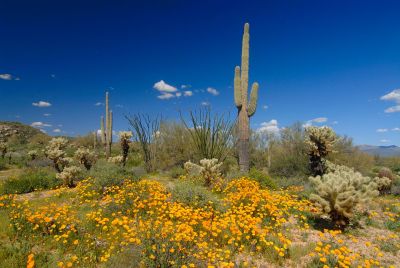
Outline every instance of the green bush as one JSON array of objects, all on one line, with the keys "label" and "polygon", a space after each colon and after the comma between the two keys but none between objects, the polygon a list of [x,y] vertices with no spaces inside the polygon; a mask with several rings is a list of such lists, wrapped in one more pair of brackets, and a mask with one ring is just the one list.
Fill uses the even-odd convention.
[{"label": "green bush", "polygon": [[138,177],[133,172],[129,172],[121,166],[111,163],[109,163],[105,160],[101,160],[96,163],[86,175],[93,178],[94,186],[99,190],[104,190],[104,188],[114,185],[121,185],[124,180],[129,179],[137,179]]},{"label": "green bush", "polygon": [[185,174],[186,173],[184,169],[183,168],[179,166],[174,166],[176,167],[171,168],[171,170],[170,170],[168,175],[172,178],[176,178],[175,179],[180,177],[180,176]]},{"label": "green bush", "polygon": [[277,186],[274,180],[267,174],[266,173],[255,168],[251,168],[249,173],[248,176],[253,179],[257,181],[263,187],[265,187],[271,189],[276,189],[277,187]]},{"label": "green bush", "polygon": [[51,189],[62,184],[62,182],[56,178],[56,173],[49,169],[41,168],[35,168],[33,169],[27,169],[20,175],[16,177],[12,177],[5,180],[1,188],[1,192],[4,194],[10,194],[14,193],[19,194],[32,192],[36,190]]},{"label": "green bush", "polygon": [[196,184],[191,181],[185,181],[185,180],[178,183],[171,189],[172,197],[173,201],[180,202],[190,206],[198,208],[203,207],[207,205],[210,205],[215,208],[220,210],[222,209],[222,205],[217,197],[213,193],[209,191],[207,187]]},{"label": "green bush", "polygon": [[1,158],[0,159],[0,170],[5,170],[6,169],[6,165],[5,161]]}]

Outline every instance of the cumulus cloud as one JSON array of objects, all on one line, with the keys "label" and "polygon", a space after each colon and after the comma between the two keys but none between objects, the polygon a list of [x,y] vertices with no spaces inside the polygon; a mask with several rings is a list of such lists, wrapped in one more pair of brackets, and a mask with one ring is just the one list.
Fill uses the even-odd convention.
[{"label": "cumulus cloud", "polygon": [[50,113],[46,113],[42,115],[46,117],[48,117],[52,115]]},{"label": "cumulus cloud", "polygon": [[181,85],[181,89],[186,89],[191,87],[191,85]]},{"label": "cumulus cloud", "polygon": [[219,93],[217,89],[210,87],[208,87],[207,90],[207,92],[215,96],[219,95]]},{"label": "cumulus cloud", "polygon": [[315,118],[307,121],[305,122],[307,123],[303,124],[303,127],[307,127],[311,126],[315,123],[319,124],[324,123],[326,123],[328,120],[328,118],[324,117],[317,117],[319,118]]},{"label": "cumulus cloud", "polygon": [[160,81],[155,83],[153,86],[153,88],[161,92],[170,92],[168,93],[176,92],[177,90],[177,88],[168,84],[163,81],[165,80],[160,80]]},{"label": "cumulus cloud", "polygon": [[396,127],[397,128],[393,128],[392,131],[400,131],[400,128]]},{"label": "cumulus cloud", "polygon": [[266,122],[261,123],[261,127],[257,129],[257,132],[277,133],[280,131],[278,124],[278,121],[275,119],[270,120],[272,121]]},{"label": "cumulus cloud", "polygon": [[205,106],[209,106],[210,104],[210,102],[204,101],[200,103],[202,104],[200,105]]},{"label": "cumulus cloud", "polygon": [[184,93],[184,96],[189,97],[193,95],[193,92],[191,91],[184,91],[183,95]]},{"label": "cumulus cloud", "polygon": [[10,74],[0,74],[0,79],[5,80],[12,80],[13,78],[14,77]]},{"label": "cumulus cloud", "polygon": [[44,101],[41,101],[37,102],[33,102],[32,105],[38,107],[50,107],[51,105],[51,103]]},{"label": "cumulus cloud", "polygon": [[58,129],[54,129],[53,132],[56,133],[61,133],[61,129],[57,128]]},{"label": "cumulus cloud", "polygon": [[95,102],[95,106],[103,106],[105,104],[101,102],[97,102],[96,104]]},{"label": "cumulus cloud", "polygon": [[33,127],[41,128],[42,127],[51,127],[52,125],[41,122],[34,122],[30,125]]},{"label": "cumulus cloud", "polygon": [[167,100],[175,97],[175,95],[170,93],[164,93],[156,97],[162,100]]},{"label": "cumulus cloud", "polygon": [[388,129],[382,128],[378,129],[377,128],[376,132],[381,133],[388,132]]},{"label": "cumulus cloud", "polygon": [[381,97],[380,99],[384,101],[392,101],[398,104],[398,105],[390,107],[386,109],[385,108],[385,113],[389,113],[400,112],[400,89],[396,89]]},{"label": "cumulus cloud", "polygon": [[181,92],[177,92],[175,93],[176,97],[181,97],[182,95],[182,93]]}]

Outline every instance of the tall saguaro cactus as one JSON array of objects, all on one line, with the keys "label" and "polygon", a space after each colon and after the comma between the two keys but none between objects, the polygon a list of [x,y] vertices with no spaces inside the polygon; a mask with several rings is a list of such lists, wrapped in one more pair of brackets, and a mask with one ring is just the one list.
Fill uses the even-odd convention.
[{"label": "tall saguaro cactus", "polygon": [[112,134],[113,116],[112,111],[109,110],[109,94],[110,93],[106,92],[106,101],[105,105],[106,119],[104,124],[104,118],[105,117],[101,116],[101,140],[105,148],[106,157],[108,158],[111,154],[112,137],[113,133]]},{"label": "tall saguaro cactus", "polygon": [[235,67],[234,84],[234,96],[235,104],[238,109],[238,133],[239,137],[238,148],[240,170],[243,172],[249,172],[249,142],[250,130],[249,125],[250,117],[254,115],[257,106],[258,92],[258,88],[259,86],[257,82],[253,83],[250,95],[250,100],[248,100],[248,84],[249,62],[249,41],[250,37],[249,32],[249,25],[247,22],[244,26],[242,45],[241,67],[237,66]]}]

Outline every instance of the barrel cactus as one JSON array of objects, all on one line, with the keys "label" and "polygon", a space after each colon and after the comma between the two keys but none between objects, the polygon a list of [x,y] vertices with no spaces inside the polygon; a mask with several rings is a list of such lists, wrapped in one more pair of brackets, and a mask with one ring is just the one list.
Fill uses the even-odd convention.
[{"label": "barrel cactus", "polygon": [[359,204],[367,202],[373,197],[377,196],[379,193],[377,189],[378,187],[374,180],[368,177],[364,177],[361,173],[357,172],[350,168],[343,166],[335,166],[334,171],[323,175],[323,176],[310,177],[310,180],[314,186],[315,192],[310,197],[322,210],[325,214],[329,215],[336,226],[343,228],[348,225],[353,213],[354,208]]}]

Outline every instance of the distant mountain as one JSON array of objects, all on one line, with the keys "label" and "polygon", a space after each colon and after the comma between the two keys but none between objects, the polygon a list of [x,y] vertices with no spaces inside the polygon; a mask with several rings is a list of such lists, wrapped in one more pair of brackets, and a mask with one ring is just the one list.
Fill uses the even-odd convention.
[{"label": "distant mountain", "polygon": [[400,147],[396,146],[397,145],[381,146],[365,145],[361,145],[357,147],[362,151],[368,153],[372,155],[378,155],[383,157],[394,156],[400,156]]}]

